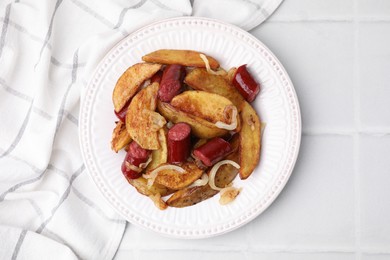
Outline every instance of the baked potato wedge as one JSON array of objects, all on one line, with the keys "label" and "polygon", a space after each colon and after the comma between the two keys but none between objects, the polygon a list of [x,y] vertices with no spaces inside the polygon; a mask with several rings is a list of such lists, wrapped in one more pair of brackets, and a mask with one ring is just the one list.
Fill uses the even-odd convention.
[{"label": "baked potato wedge", "polygon": [[187,162],[180,165],[185,171],[184,173],[180,173],[174,170],[161,170],[155,179],[155,183],[162,185],[170,189],[177,190],[184,188],[188,186],[196,180],[200,178],[204,171],[197,167],[195,163],[191,162]]},{"label": "baked potato wedge", "polygon": [[[165,49],[161,49],[150,53],[142,57],[142,60],[146,62],[165,64],[177,64],[185,66],[198,67],[205,67],[205,63],[200,56],[200,52],[189,50],[181,50]],[[208,59],[211,69],[215,69],[219,67],[218,61],[211,57],[206,55],[207,60]]]},{"label": "baked potato wedge", "polygon": [[174,107],[182,111],[199,117],[213,123],[220,121],[229,125],[231,122],[232,109],[227,109],[234,104],[228,99],[220,95],[203,91],[186,91],[176,96],[171,100],[170,104]]},{"label": "baked potato wedge", "polygon": [[126,120],[126,128],[131,138],[139,144],[143,148],[149,150],[156,150],[160,148],[160,144],[158,138],[158,130],[162,128],[166,124],[166,120],[158,113],[153,111],[156,109],[157,93],[159,87],[159,83],[153,83],[140,91],[136,94],[131,102],[127,111]]},{"label": "baked potato wedge", "polygon": [[153,76],[160,69],[162,65],[160,64],[143,63],[139,63],[130,67],[121,75],[116,84],[114,88],[112,98],[114,106],[115,111],[119,112],[125,105],[136,93],[143,82]]},{"label": "baked potato wedge", "polygon": [[152,170],[161,164],[166,163],[167,161],[168,154],[167,147],[167,130],[165,128],[158,130],[158,139],[160,144],[160,148],[152,151],[152,160],[148,165],[146,169],[146,171]]},{"label": "baked potato wedge", "polygon": [[131,138],[126,129],[126,125],[122,121],[118,121],[113,131],[112,136],[111,145],[111,149],[117,153],[117,152],[123,148],[128,144],[131,142]]},{"label": "baked potato wedge", "polygon": [[222,96],[226,98],[232,102],[237,108],[239,110],[244,99],[234,86],[231,85],[226,79],[226,77],[219,75],[214,75],[209,73],[204,69],[200,68],[196,68],[186,75],[184,82],[194,89],[208,92],[217,94]]},{"label": "baked potato wedge", "polygon": [[189,187],[176,191],[166,202],[168,206],[179,208],[195,205],[196,204],[212,197],[218,193],[219,191],[212,189],[208,184],[204,186]]},{"label": "baked potato wedge", "polygon": [[127,181],[140,193],[147,196],[155,195],[159,194],[163,197],[173,193],[175,191],[167,188],[167,187],[160,185],[156,183],[150,186],[147,185],[147,181],[144,177],[140,177],[136,179],[133,179],[127,178]]},{"label": "baked potato wedge", "polygon": [[208,139],[219,136],[222,136],[228,133],[228,131],[217,127],[213,124],[199,117],[186,113],[175,108],[169,104],[157,100],[157,110],[166,118],[174,123],[184,122],[191,126],[192,133],[196,136],[200,138],[204,138]]},{"label": "baked potato wedge", "polygon": [[[181,208],[194,205],[200,202],[212,197],[218,193],[219,191],[212,189],[208,184],[203,186],[189,187],[176,191],[166,202],[168,206]],[[216,186],[221,187],[225,187],[234,180],[238,173],[237,169],[231,165],[225,164],[220,167],[217,174],[216,173],[215,182]],[[236,151],[226,157],[226,159],[232,160],[238,163],[239,159],[239,153],[237,148],[233,147],[238,145],[239,138],[233,139],[235,143],[231,143],[232,147]]]},{"label": "baked potato wedge", "polygon": [[241,167],[239,172],[241,179],[246,179],[251,175],[255,168],[258,164],[260,158],[261,140],[261,125],[260,120],[256,112],[249,103],[245,101],[241,108],[241,124],[242,124],[240,133],[240,145],[239,149],[240,157],[240,161],[239,163]]}]

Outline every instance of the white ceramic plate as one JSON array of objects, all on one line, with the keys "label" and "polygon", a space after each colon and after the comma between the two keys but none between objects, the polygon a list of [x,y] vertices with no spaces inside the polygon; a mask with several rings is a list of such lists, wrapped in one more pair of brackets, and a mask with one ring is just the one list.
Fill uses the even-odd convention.
[{"label": "white ceramic plate", "polygon": [[[214,20],[189,17],[165,20],[147,26],[126,37],[109,52],[99,65],[86,90],[80,113],[80,141],[83,157],[89,173],[98,188],[111,205],[126,219],[132,223],[168,236],[183,238],[202,238],[222,234],[237,228],[252,220],[267,208],[282,190],[292,172],[299,150],[301,131],[301,121],[298,101],[292,84],[282,65],[266,46],[250,34],[234,26]],[[219,194],[210,199],[193,206],[184,208],[169,208],[164,211],[158,210],[150,199],[137,193],[133,187],[128,184],[121,172],[120,167],[125,155],[123,151],[117,154],[110,150],[111,135],[116,119],[111,98],[113,89],[118,78],[128,67],[141,61],[143,55],[152,51],[163,48],[172,49],[185,49],[198,50],[214,57],[220,61],[222,67],[226,69],[246,63],[253,74],[261,84],[261,92],[253,104],[262,121],[267,123],[263,138],[260,163],[248,180],[242,181],[236,178],[233,185],[244,188],[234,202],[225,206],[219,204]]]}]

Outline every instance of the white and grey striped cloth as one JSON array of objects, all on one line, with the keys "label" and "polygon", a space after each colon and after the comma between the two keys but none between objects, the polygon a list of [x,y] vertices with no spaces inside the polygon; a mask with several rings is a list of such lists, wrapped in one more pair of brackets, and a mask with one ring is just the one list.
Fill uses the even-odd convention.
[{"label": "white and grey striped cloth", "polygon": [[211,17],[228,21],[248,30],[260,24],[275,10],[282,0],[142,0],[0,0],[0,220],[0,259],[113,259],[120,243],[126,224],[107,204],[89,179],[81,158],[78,140],[78,115],[82,93],[88,79],[98,62],[115,43],[136,29],[153,21],[171,17],[192,15]]}]

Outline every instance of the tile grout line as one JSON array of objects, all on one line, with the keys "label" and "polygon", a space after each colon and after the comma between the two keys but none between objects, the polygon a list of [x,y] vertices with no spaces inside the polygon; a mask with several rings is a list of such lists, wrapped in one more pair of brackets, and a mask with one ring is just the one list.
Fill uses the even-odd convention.
[{"label": "tile grout line", "polygon": [[357,260],[362,260],[361,241],[361,224],[360,185],[359,167],[360,151],[360,147],[359,132],[361,128],[360,115],[360,80],[359,73],[360,69],[359,62],[359,31],[358,8],[358,0],[354,0],[353,5],[354,17],[353,21],[354,31],[354,38],[353,36],[354,44],[353,49],[354,47],[353,82],[353,87],[354,115],[355,127],[356,131],[353,135],[353,139],[354,147],[353,154],[354,162],[353,169],[354,173],[355,205],[354,209],[355,219],[355,244],[356,248],[355,255]]},{"label": "tile grout line", "polygon": [[[320,23],[324,22],[337,23],[354,23],[356,19],[354,15],[352,16],[318,16],[308,17],[302,18],[302,16],[288,16],[276,18],[272,18],[267,21],[267,22],[272,23],[301,23],[303,22],[308,23],[312,22],[313,23]],[[362,23],[389,23],[390,21],[390,17],[386,16],[361,16],[363,17],[359,17],[359,22]]]}]

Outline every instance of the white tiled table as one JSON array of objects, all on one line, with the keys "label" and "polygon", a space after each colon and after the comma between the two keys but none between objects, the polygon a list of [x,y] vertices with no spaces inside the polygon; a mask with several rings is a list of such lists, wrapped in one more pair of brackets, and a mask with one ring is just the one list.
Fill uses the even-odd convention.
[{"label": "white tiled table", "polygon": [[286,0],[269,20],[251,32],[271,49],[284,65],[293,82],[299,98],[302,112],[303,132],[300,155],[291,179],[277,200],[262,214],[249,224],[228,234],[204,240],[181,240],[166,238],[129,224],[115,259],[183,259],[187,260],[204,258],[227,259],[311,259],[360,259],[375,260],[390,259],[390,0]]}]

